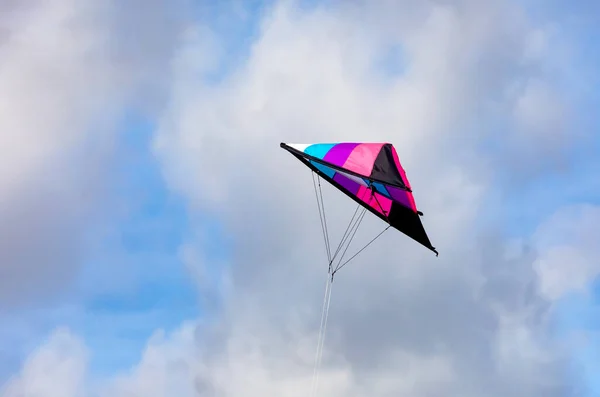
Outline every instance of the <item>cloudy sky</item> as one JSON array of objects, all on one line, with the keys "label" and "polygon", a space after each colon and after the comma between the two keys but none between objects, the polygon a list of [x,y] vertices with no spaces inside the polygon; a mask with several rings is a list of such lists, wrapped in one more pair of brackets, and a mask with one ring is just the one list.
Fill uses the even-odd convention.
[{"label": "cloudy sky", "polygon": [[[597,1],[399,0],[306,1],[96,0],[2,0],[0,8],[0,397],[307,396],[310,391],[327,266],[310,171],[278,146],[280,142],[304,143],[352,141],[393,142],[408,174],[426,228],[439,257],[392,229],[335,276],[318,395],[334,397],[372,396],[555,397],[600,395],[600,285],[595,278],[600,271],[600,170],[599,54],[600,8]],[[332,241],[338,241],[356,206],[341,193],[322,186]],[[353,246],[356,251],[386,225],[367,215]]]}]

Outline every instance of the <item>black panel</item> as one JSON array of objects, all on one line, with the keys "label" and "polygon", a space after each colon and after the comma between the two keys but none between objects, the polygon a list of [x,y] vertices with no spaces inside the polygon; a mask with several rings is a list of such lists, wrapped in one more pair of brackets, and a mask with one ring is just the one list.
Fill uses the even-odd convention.
[{"label": "black panel", "polygon": [[431,243],[427,235],[421,222],[420,216],[416,213],[400,204],[393,202],[389,217],[389,220],[392,226],[414,240],[435,252],[437,254],[435,248],[431,246]]},{"label": "black panel", "polygon": [[370,176],[372,179],[382,181],[390,185],[406,189],[406,188],[399,171],[396,166],[392,152],[392,144],[384,144],[376,159]]}]

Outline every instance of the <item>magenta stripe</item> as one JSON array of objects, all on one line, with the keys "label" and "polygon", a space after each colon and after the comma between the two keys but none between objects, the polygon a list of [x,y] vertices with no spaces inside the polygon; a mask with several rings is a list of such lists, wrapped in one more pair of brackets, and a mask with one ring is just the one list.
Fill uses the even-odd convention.
[{"label": "magenta stripe", "polygon": [[342,167],[354,149],[360,143],[340,143],[331,148],[328,152],[322,159],[333,164]]}]

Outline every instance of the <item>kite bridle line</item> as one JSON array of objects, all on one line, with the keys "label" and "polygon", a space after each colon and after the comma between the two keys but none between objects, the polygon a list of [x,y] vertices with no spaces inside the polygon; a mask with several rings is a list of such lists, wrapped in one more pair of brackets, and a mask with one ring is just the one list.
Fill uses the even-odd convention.
[{"label": "kite bridle line", "polygon": [[319,215],[324,239],[327,256],[331,267],[331,255],[329,237],[325,213],[324,203],[322,195],[321,185],[319,176],[317,174],[318,186],[318,194],[317,191],[317,186],[315,182],[314,171],[312,175],[316,198],[319,211]]},{"label": "kite bridle line", "polygon": [[[362,221],[368,209],[359,203],[356,208],[352,217],[333,256],[331,254],[331,247],[328,229],[321,184],[321,179],[318,173],[315,182],[315,173],[313,170],[312,176],[320,219],[328,261],[329,270],[332,274],[336,272],[359,254],[382,235],[386,231],[391,227],[391,222],[388,217],[388,213],[384,210],[375,193],[375,189],[371,182],[368,189],[371,191],[372,197],[377,203],[388,224],[386,228],[363,247],[349,259],[346,262],[342,263],[343,258],[355,236]],[[344,245],[346,245],[336,267],[331,272],[333,263]],[[362,206],[361,213],[357,216]]]},{"label": "kite bridle line", "polygon": [[[338,264],[331,275],[332,279],[337,271],[338,271],[356,257],[364,250],[375,241],[384,233],[391,227],[391,223],[388,217],[388,213],[383,208],[380,203],[375,194],[375,187],[371,182],[369,186],[373,198],[375,199],[381,211],[385,216],[388,223],[388,226],[371,240],[357,252],[351,257],[342,264],[341,261],[352,240],[358,229],[358,227],[362,221],[362,217],[356,229],[355,230],[351,240],[346,247],[344,253]],[[364,209],[362,215],[363,219],[366,212],[366,209]]]},{"label": "kite bridle line", "polygon": [[[388,223],[387,227],[364,246],[349,259],[342,263],[345,255],[356,234],[361,223],[367,211],[367,207],[358,204],[350,221],[333,256],[331,254],[331,249],[326,217],[319,173],[314,171],[312,173],[313,181],[320,219],[328,261],[328,273],[322,310],[320,327],[319,332],[311,392],[311,397],[316,395],[317,390],[324,343],[331,299],[331,290],[335,275],[341,268],[345,266],[382,235],[386,231],[391,227],[387,212],[384,211],[375,194],[375,189],[371,182],[369,186],[372,196],[377,202]],[[345,247],[335,267],[331,266],[345,244]],[[317,181],[315,181],[315,173],[317,173]],[[358,211],[362,206],[362,211]]]}]

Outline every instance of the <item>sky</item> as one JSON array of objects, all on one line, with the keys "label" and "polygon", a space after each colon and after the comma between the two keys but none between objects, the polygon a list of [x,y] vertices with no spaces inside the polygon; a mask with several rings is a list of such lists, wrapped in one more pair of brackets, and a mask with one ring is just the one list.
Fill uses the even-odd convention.
[{"label": "sky", "polygon": [[[335,276],[319,383],[319,396],[399,396],[600,396],[600,247],[600,183],[598,179],[600,54],[594,39],[600,32],[600,9],[595,1],[396,0],[145,1],[32,0],[0,2],[0,397],[250,396],[306,396],[310,391],[327,266],[310,171],[278,146],[280,142],[299,143],[356,141],[392,142],[408,175],[426,229],[439,257],[396,231],[389,231]],[[339,241],[355,204],[330,186],[322,186],[332,241]],[[367,215],[350,251],[359,249],[386,225]]]}]

